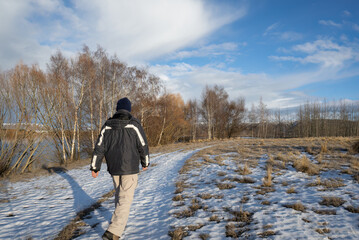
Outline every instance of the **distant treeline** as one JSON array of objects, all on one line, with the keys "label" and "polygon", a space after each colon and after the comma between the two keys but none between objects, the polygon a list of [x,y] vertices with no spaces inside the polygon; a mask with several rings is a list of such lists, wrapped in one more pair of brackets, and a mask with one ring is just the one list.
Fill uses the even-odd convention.
[{"label": "distant treeline", "polygon": [[325,100],[321,102],[308,102],[294,109],[288,110],[267,110],[261,100],[258,107],[252,106],[251,110],[248,113],[248,123],[246,127],[246,134],[254,137],[267,138],[309,137],[336,137],[340,136],[345,137],[359,136],[359,102],[349,103],[344,100],[327,102]]},{"label": "distant treeline", "polygon": [[0,73],[0,127],[0,174],[9,174],[13,172],[23,172],[31,169],[33,164],[44,158],[43,152],[49,149],[54,152],[58,162],[62,164],[77,160],[81,156],[91,153],[102,126],[106,120],[114,114],[117,100],[126,96],[132,101],[132,114],[140,120],[145,130],[150,146],[162,145],[179,141],[247,136],[264,138],[269,137],[349,136],[359,136],[359,106],[353,104],[349,105],[342,101],[335,103],[309,103],[299,107],[295,114],[285,114],[280,111],[269,111],[262,100],[248,111],[245,107],[245,100],[242,96],[232,101],[222,86],[205,86],[199,99],[192,99],[185,103],[179,94],[168,93],[159,78],[144,68],[128,66],[115,56],[110,56],[99,46],[95,52],[86,47],[73,58],[67,58],[59,51],[51,56],[45,71],[34,65],[30,66],[20,63],[12,69]]}]

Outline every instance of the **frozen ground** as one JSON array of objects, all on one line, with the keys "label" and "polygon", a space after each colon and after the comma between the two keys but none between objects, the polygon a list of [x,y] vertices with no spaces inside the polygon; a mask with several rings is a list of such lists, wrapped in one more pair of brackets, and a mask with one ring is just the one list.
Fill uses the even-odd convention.
[{"label": "frozen ground", "polygon": [[[262,154],[255,164],[250,166],[251,173],[245,176],[253,181],[245,184],[239,180],[244,177],[238,173],[238,166],[242,166],[246,160],[236,152],[216,153],[196,157],[196,166],[181,174],[178,173],[185,161],[202,149],[184,150],[152,156],[152,165],[149,170],[141,173],[129,219],[123,238],[128,240],[137,239],[170,239],[168,232],[183,228],[185,239],[232,239],[229,235],[229,226],[240,238],[255,239],[262,237],[268,239],[359,239],[359,214],[345,210],[349,206],[359,207],[359,187],[352,177],[337,170],[321,171],[320,176],[321,181],[338,178],[343,180],[343,186],[325,189],[323,185],[307,186],[317,181],[318,177],[299,172],[288,162],[284,168],[273,171],[273,186],[266,192],[262,185],[266,172],[267,154]],[[56,173],[50,176],[34,179],[29,182],[4,183],[0,192],[0,239],[52,239],[75,217],[77,212],[91,205],[113,188],[112,181],[107,171],[101,171],[99,177],[93,180],[87,166],[82,168],[66,171],[62,169],[53,169]],[[91,212],[83,220],[84,224],[78,229],[78,239],[99,239],[107,227],[114,209],[113,196],[101,203],[100,207]],[[321,205],[322,196],[335,196],[342,199],[346,202],[338,207]],[[299,203],[307,208],[303,211],[298,211],[283,205]],[[249,213],[247,223],[235,217],[240,211]],[[176,194],[175,182],[183,182],[183,189]],[[232,188],[220,189],[218,185],[228,183]],[[313,156],[303,152],[299,154],[305,155],[315,163]],[[189,209],[193,210],[189,215],[183,214]],[[294,193],[287,193],[290,188],[294,189]],[[173,196],[181,196],[176,202]],[[317,230],[329,231],[321,234]]]},{"label": "frozen ground", "polygon": [[[245,176],[252,179],[253,183],[241,183],[242,176],[238,173],[238,163],[237,152],[220,155],[223,160],[217,165],[214,155],[210,155],[211,164],[205,164],[182,175],[178,178],[183,180],[183,184],[188,186],[180,194],[184,200],[174,202],[171,213],[179,216],[172,225],[174,229],[182,228],[189,235],[183,239],[233,239],[225,236],[235,236],[240,239],[256,239],[260,238],[277,239],[359,239],[359,215],[345,210],[347,206],[359,206],[359,188],[358,183],[354,182],[350,175],[343,174],[336,170],[321,172],[320,177],[322,182],[331,179],[343,179],[344,186],[336,188],[325,188],[321,185],[309,187],[308,185],[317,181],[318,176],[310,176],[295,169],[289,164],[283,169],[273,174],[273,183],[271,188],[262,187],[263,179],[266,175],[266,164],[268,157],[265,153],[255,168],[251,168],[251,174]],[[322,196],[332,196],[339,197],[345,201],[343,205],[338,207],[321,205]],[[307,208],[303,211],[297,211],[291,208],[284,207],[283,205],[299,203]],[[249,213],[251,217],[247,222],[239,218],[244,218],[240,211]],[[228,183],[232,188],[219,190],[218,184]],[[191,209],[195,213],[184,216],[182,214]],[[306,153],[301,153],[314,161],[313,157]],[[291,188],[295,189],[295,193],[286,192]],[[196,226],[200,228],[194,231],[190,229]],[[329,230],[329,233],[317,233],[321,231]],[[234,227],[232,232],[228,230],[230,226]],[[271,191],[262,192],[267,189]]]},{"label": "frozen ground", "polygon": [[[87,166],[81,168],[68,171],[58,168],[53,170],[57,173],[50,176],[34,179],[29,182],[4,183],[0,193],[0,239],[52,239],[75,217],[76,213],[92,205],[104,194],[112,190],[113,184],[108,171],[101,171],[98,178],[93,179]],[[151,160],[153,167],[140,175],[138,188],[137,188],[126,233],[129,239],[150,239],[152,235],[154,239],[167,239],[168,224],[172,217],[168,214],[171,205],[171,201],[174,190],[174,183],[179,170],[187,158],[198,150],[192,151],[181,151],[155,156]],[[87,225],[83,228],[87,233],[79,238],[84,239],[99,239],[107,227],[114,207],[113,198],[105,202],[84,221]],[[103,170],[107,167],[103,166]]]}]

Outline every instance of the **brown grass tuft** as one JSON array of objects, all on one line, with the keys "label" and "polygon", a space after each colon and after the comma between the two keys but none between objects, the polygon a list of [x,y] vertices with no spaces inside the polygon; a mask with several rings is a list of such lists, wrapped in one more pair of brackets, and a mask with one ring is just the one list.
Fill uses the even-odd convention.
[{"label": "brown grass tuft", "polygon": [[260,203],[263,205],[269,205],[272,203],[270,201],[266,200],[265,200]]},{"label": "brown grass tuft", "polygon": [[231,224],[227,224],[225,228],[226,228],[226,237],[237,238],[238,238],[238,236],[236,232],[236,227],[232,222]]},{"label": "brown grass tuft", "polygon": [[328,145],[327,147],[328,144],[326,140],[325,142],[321,143],[321,148],[320,153],[328,153]]},{"label": "brown grass tuft", "polygon": [[203,227],[205,225],[201,223],[200,223],[196,225],[190,225],[186,228],[190,231],[195,231]]},{"label": "brown grass tuft", "polygon": [[266,176],[263,180],[263,186],[267,187],[271,187],[272,185],[272,166],[271,164],[267,164],[267,172]]},{"label": "brown grass tuft", "polygon": [[313,211],[314,212],[321,215],[336,215],[336,210],[332,209],[312,209]]},{"label": "brown grass tuft", "polygon": [[185,237],[189,235],[189,234],[185,229],[184,227],[177,227],[179,228],[175,228],[173,231],[169,231],[168,235],[170,236],[172,240],[181,240]]},{"label": "brown grass tuft", "polygon": [[230,183],[220,183],[216,184],[217,186],[220,190],[229,189],[235,188],[235,185]]},{"label": "brown grass tuft", "polygon": [[220,222],[220,218],[216,215],[212,215],[209,219],[209,221],[214,221],[218,223]]},{"label": "brown grass tuft", "polygon": [[250,223],[252,220],[252,215],[254,214],[247,211],[244,211],[241,206],[241,208],[240,211],[229,211],[234,217],[235,218],[229,220],[233,221],[238,222]]},{"label": "brown grass tuft", "polygon": [[296,202],[298,203],[290,204],[284,204],[283,206],[287,208],[291,208],[297,211],[306,212],[306,207],[300,202]]},{"label": "brown grass tuft", "polygon": [[297,193],[297,192],[294,187],[289,188],[286,192],[289,194],[292,194]]},{"label": "brown grass tuft", "polygon": [[320,233],[318,234],[323,234],[330,233],[330,229],[326,228],[319,228],[315,230],[317,231],[316,232]]},{"label": "brown grass tuft", "polygon": [[249,167],[247,162],[245,163],[243,168],[241,167],[239,167],[238,172],[242,175],[248,175],[252,173]]},{"label": "brown grass tuft", "polygon": [[351,205],[344,208],[346,209],[346,210],[353,213],[359,213],[359,206],[355,206],[357,207]]},{"label": "brown grass tuft", "polygon": [[345,202],[345,200],[341,199],[343,198],[332,196],[322,196],[322,200],[319,204],[323,205],[330,206],[338,207],[344,204]]},{"label": "brown grass tuft", "polygon": [[201,233],[199,236],[200,239],[202,240],[206,240],[210,238],[210,235],[207,233]]},{"label": "brown grass tuft", "polygon": [[200,194],[197,196],[204,200],[207,200],[213,198],[211,197],[215,197],[214,196],[208,193],[202,193],[204,194]]},{"label": "brown grass tuft", "polygon": [[355,141],[353,145],[352,143],[351,150],[354,154],[355,153],[359,153],[359,140],[356,141],[356,143]]},{"label": "brown grass tuft", "polygon": [[183,210],[179,212],[175,212],[173,215],[177,218],[186,218],[191,217],[196,213],[190,209],[186,209],[184,210]]},{"label": "brown grass tuft", "polygon": [[278,234],[274,231],[272,230],[269,230],[265,231],[261,233],[258,234],[259,237],[264,238],[268,238],[266,237],[272,236]]},{"label": "brown grass tuft", "polygon": [[177,195],[173,197],[172,200],[173,201],[182,201],[184,199],[182,195]]},{"label": "brown grass tuft", "polygon": [[308,174],[309,175],[317,175],[319,172],[319,167],[316,165],[310,162],[310,160],[305,156],[303,156],[299,159],[295,160],[293,165],[297,170]]}]

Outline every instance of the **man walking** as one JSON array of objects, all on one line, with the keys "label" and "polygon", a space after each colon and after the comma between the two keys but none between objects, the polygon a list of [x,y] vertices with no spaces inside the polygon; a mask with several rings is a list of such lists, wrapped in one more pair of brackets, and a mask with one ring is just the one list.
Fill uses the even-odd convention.
[{"label": "man walking", "polygon": [[137,185],[140,162],[145,171],[149,165],[149,151],[146,137],[142,127],[138,119],[134,118],[131,114],[131,101],[127,98],[122,98],[117,103],[116,112],[113,117],[107,120],[102,128],[95,147],[91,164],[92,177],[96,178],[100,170],[103,157],[105,156],[108,172],[112,175],[115,191],[115,210],[112,217],[111,222],[107,230],[102,237],[105,240],[118,240],[124,231],[128,218],[131,204],[133,200],[134,192]]}]

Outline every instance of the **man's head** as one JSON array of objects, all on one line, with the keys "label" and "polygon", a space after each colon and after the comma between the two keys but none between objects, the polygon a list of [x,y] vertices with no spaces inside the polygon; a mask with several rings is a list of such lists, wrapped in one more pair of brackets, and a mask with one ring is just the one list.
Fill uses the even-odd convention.
[{"label": "man's head", "polygon": [[131,112],[131,104],[130,100],[126,97],[125,98],[121,98],[117,103],[116,110],[117,111],[121,109],[124,109],[130,112]]}]

